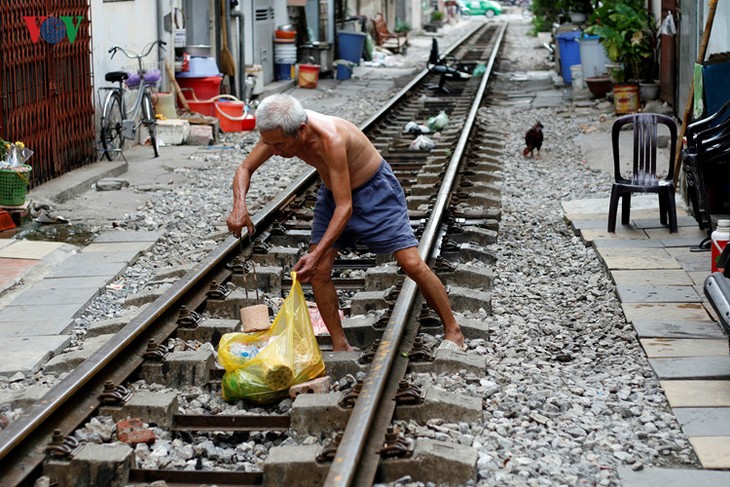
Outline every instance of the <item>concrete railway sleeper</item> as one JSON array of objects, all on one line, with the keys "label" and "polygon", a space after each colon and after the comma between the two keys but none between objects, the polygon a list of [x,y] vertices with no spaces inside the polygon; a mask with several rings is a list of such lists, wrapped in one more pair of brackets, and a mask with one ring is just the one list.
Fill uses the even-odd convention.
[{"label": "concrete railway sleeper", "polygon": [[[462,384],[486,370],[486,357],[478,350],[489,334],[483,319],[490,313],[493,253],[499,227],[501,178],[498,143],[473,145],[498,134],[480,120],[478,113],[506,26],[487,24],[465,36],[453,54],[468,53],[465,64],[488,63],[487,75],[450,83],[451,95],[435,94],[424,87],[430,80],[425,71],[363,128],[393,167],[406,192],[412,225],[421,242],[419,249],[445,284],[471,350],[465,352],[436,348],[443,326],[388,255],[375,257],[356,247],[337,260],[335,271],[348,339],[364,352],[331,352],[326,336],[319,337],[329,377],[314,385],[291,389],[291,397],[271,406],[254,406],[241,401],[227,405],[222,399],[215,349],[222,334],[240,329],[239,308],[261,300],[274,306],[288,290],[287,273],[306,244],[311,221],[315,183],[312,173],[303,176],[254,216],[257,238],[242,245],[230,237],[197,268],[155,299],[138,316],[109,332],[102,345],[51,391],[51,399],[29,409],[29,418],[22,418],[8,426],[0,444],[0,477],[6,485],[28,484],[42,474],[61,485],[115,485],[162,480],[179,485],[300,485],[303,478],[310,485],[367,485],[411,475],[415,480],[461,482],[477,479],[475,450],[455,440],[406,438],[402,424],[481,423],[483,401],[462,390],[456,392],[435,388],[428,379],[430,374],[454,374]],[[435,115],[444,110],[451,120],[432,151],[404,151],[403,121]],[[169,456],[164,469],[149,458]]]}]

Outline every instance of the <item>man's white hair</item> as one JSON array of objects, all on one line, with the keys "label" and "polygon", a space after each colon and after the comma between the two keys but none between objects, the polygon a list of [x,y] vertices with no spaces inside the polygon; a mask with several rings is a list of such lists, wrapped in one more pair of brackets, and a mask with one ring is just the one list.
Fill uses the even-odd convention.
[{"label": "man's white hair", "polygon": [[263,99],[256,110],[256,121],[259,132],[281,129],[286,136],[295,136],[297,133],[302,123],[306,123],[308,118],[306,112],[299,101],[290,95],[282,94],[274,94]]}]

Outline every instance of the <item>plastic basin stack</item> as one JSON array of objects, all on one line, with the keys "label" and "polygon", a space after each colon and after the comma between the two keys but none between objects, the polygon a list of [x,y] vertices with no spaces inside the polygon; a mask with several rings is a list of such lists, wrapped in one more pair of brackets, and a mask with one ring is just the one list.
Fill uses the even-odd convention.
[{"label": "plastic basin stack", "polygon": [[189,70],[186,72],[180,72],[176,73],[176,80],[182,90],[184,95],[187,100],[191,110],[207,116],[213,116],[214,112],[213,101],[210,100],[220,94],[220,88],[222,77],[214,58],[208,57],[195,56],[190,58]]},{"label": "plastic basin stack", "polygon": [[296,31],[286,31],[277,29],[275,32],[274,45],[275,78],[280,81],[285,80],[291,80],[293,76],[294,65],[297,63]]}]

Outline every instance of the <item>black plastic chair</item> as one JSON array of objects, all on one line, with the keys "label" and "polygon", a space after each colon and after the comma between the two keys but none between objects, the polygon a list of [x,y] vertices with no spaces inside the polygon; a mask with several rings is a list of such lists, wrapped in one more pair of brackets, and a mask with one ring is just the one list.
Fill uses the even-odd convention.
[{"label": "black plastic chair", "polygon": [[[673,164],[675,157],[677,134],[677,125],[669,116],[649,113],[639,113],[619,117],[612,126],[612,140],[615,178],[612,188],[609,207],[608,232],[614,233],[619,199],[622,199],[622,225],[628,225],[630,220],[631,193],[657,193],[659,198],[660,221],[664,225],[669,225],[670,233],[677,232],[677,223],[675,197],[673,182]],[[625,178],[621,173],[619,147],[619,139],[621,128],[628,124],[633,124],[633,162],[631,175]],[[657,127],[662,124],[666,125],[670,132],[670,157],[667,162],[668,168],[667,176],[661,179],[657,177]]]},{"label": "black plastic chair", "polygon": [[439,83],[427,85],[427,89],[437,90],[444,94],[449,94],[452,92],[444,86],[448,79],[457,80],[468,79],[470,76],[466,69],[455,57],[447,55],[443,57],[439,55],[438,44],[436,38],[433,38],[431,52],[427,64],[427,68],[430,72],[440,76]]},{"label": "black plastic chair", "polygon": [[697,176],[700,199],[702,203],[702,212],[699,219],[707,230],[709,238],[712,229],[712,224],[710,202],[708,196],[708,189],[705,181],[710,180],[727,184],[727,168],[730,163],[730,117],[717,125],[699,133],[695,142]]},{"label": "black plastic chair", "polygon": [[[708,230],[708,237],[698,247],[709,247],[709,234],[712,230],[712,224],[709,206],[704,181],[704,172],[707,162],[706,156],[715,158],[713,153],[717,152],[717,137],[728,133],[728,124],[730,124],[730,102],[728,102],[715,113],[705,118],[696,121],[687,126],[685,134],[687,143],[682,155],[683,164],[687,185],[688,198],[692,208],[692,212],[700,229]],[[703,157],[698,157],[698,150],[703,151]],[[712,139],[716,139],[709,143]]]},{"label": "black plastic chair", "polygon": [[718,110],[718,111],[711,115],[696,121],[687,126],[685,133],[687,139],[687,143],[689,147],[693,146],[697,138],[700,133],[714,128],[730,119],[730,100]]}]

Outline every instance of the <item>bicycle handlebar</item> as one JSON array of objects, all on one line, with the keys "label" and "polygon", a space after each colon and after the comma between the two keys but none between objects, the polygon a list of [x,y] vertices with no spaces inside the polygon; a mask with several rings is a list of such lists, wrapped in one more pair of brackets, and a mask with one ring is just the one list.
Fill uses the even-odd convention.
[{"label": "bicycle handlebar", "polygon": [[112,60],[117,51],[121,51],[125,56],[131,59],[135,59],[140,60],[148,55],[156,44],[159,44],[164,51],[165,42],[161,40],[157,40],[147,44],[143,49],[143,54],[138,54],[130,50],[127,50],[120,46],[114,46],[110,48],[108,52],[110,53]]}]

